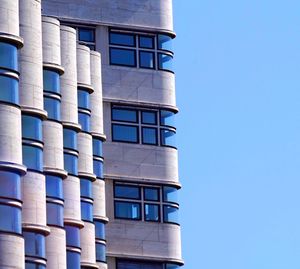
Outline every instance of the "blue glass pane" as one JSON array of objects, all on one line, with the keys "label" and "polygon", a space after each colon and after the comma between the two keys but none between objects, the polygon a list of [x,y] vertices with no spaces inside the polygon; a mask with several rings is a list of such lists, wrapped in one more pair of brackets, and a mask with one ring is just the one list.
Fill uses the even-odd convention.
[{"label": "blue glass pane", "polygon": [[95,33],[94,29],[82,28],[78,28],[78,38],[80,41],[91,42],[95,42]]},{"label": "blue glass pane", "polygon": [[0,216],[2,216],[0,219],[0,231],[12,232],[16,233],[21,234],[21,209],[16,207],[14,207],[7,205],[0,204]]},{"label": "blue glass pane", "polygon": [[22,137],[24,138],[36,140],[41,141],[43,140],[42,131],[42,121],[40,118],[32,116],[26,115],[22,115]]},{"label": "blue glass pane", "polygon": [[99,139],[93,138],[93,155],[95,156],[102,157],[103,155],[103,141]]},{"label": "blue glass pane", "polygon": [[160,124],[163,125],[168,126],[175,127],[175,113],[171,111],[167,110],[161,110],[160,113]]},{"label": "blue glass pane", "polygon": [[142,111],[142,123],[145,124],[155,124],[153,125],[157,124],[157,114],[156,112],[148,111]]},{"label": "blue glass pane", "polygon": [[165,186],[163,188],[163,199],[165,202],[169,202],[178,203],[178,192],[177,188],[173,187]]},{"label": "blue glass pane", "polygon": [[23,234],[25,241],[25,255],[30,256],[32,256],[42,258],[46,258],[45,243],[45,237],[44,235],[32,232],[23,232]]},{"label": "blue glass pane", "polygon": [[80,229],[77,227],[71,226],[67,226],[66,224],[65,228],[66,232],[66,244],[67,246],[78,247],[79,249],[80,245]]},{"label": "blue glass pane", "polygon": [[80,259],[80,253],[77,252],[67,251],[67,268],[70,269],[79,269],[81,268]]},{"label": "blue glass pane", "polygon": [[74,155],[70,154],[64,153],[64,168],[67,172],[71,174],[76,175],[78,174],[78,157]]},{"label": "blue glass pane", "polygon": [[159,189],[157,188],[150,188],[144,187],[144,198],[145,200],[154,201],[159,201]]},{"label": "blue glass pane", "polygon": [[136,67],[136,52],[135,50],[121,49],[114,48],[110,48],[110,63],[114,65],[119,65]]},{"label": "blue glass pane", "polygon": [[103,162],[99,160],[95,160],[94,158],[93,163],[93,168],[94,174],[95,174],[97,178],[101,178],[102,179],[104,178],[103,167]]},{"label": "blue glass pane", "polygon": [[119,260],[117,263],[117,269],[164,269],[162,263],[147,262],[131,261],[127,260],[121,261]]},{"label": "blue glass pane", "polygon": [[16,199],[21,200],[21,179],[19,174],[13,172],[7,171],[0,171],[0,196],[3,197]]},{"label": "blue glass pane", "polygon": [[171,51],[173,51],[172,42],[172,38],[170,36],[166,35],[158,35],[158,49],[166,50]]},{"label": "blue glass pane", "polygon": [[154,64],[154,53],[150,52],[140,51],[139,54],[139,66],[143,68],[148,68],[153,69],[155,67]]},{"label": "blue glass pane", "polygon": [[83,197],[91,198],[91,199],[93,198],[92,189],[92,182],[90,180],[82,178],[80,178],[80,195]]},{"label": "blue glass pane", "polygon": [[153,128],[149,128],[143,127],[142,130],[142,143],[145,144],[157,145],[157,129]]},{"label": "blue glass pane", "polygon": [[52,98],[46,97],[44,97],[44,108],[48,113],[48,119],[61,120],[61,111],[60,100]]},{"label": "blue glass pane", "polygon": [[66,128],[64,128],[63,131],[63,138],[64,148],[67,148],[77,150],[77,132],[74,130]]},{"label": "blue glass pane", "polygon": [[148,221],[159,221],[160,217],[159,216],[159,205],[149,204],[145,204],[145,209],[144,207],[145,213],[145,220]]},{"label": "blue glass pane", "polygon": [[136,186],[120,185],[115,185],[114,192],[114,196],[117,198],[123,198],[136,199],[140,199],[140,188]]},{"label": "blue glass pane", "polygon": [[90,95],[87,91],[83,90],[82,91],[79,87],[77,94],[78,92],[78,107],[81,108],[86,109],[90,109]]},{"label": "blue glass pane", "polygon": [[158,67],[159,69],[173,72],[173,57],[169,55],[165,54],[163,54],[159,53],[158,56]]},{"label": "blue glass pane", "polygon": [[134,219],[138,220],[141,219],[140,211],[141,211],[139,203],[121,202],[115,202],[115,217],[118,218],[130,219]]},{"label": "blue glass pane", "polygon": [[99,262],[106,262],[106,246],[104,244],[96,243],[96,261]]},{"label": "blue glass pane", "polygon": [[2,101],[9,102],[15,104],[19,104],[19,87],[18,80],[15,79],[7,76],[4,76],[0,75],[0,100]]},{"label": "blue glass pane", "polygon": [[154,47],[154,38],[149,36],[139,36],[139,47],[142,48],[146,48],[153,49]]},{"label": "blue glass pane", "polygon": [[80,113],[79,111],[78,115],[78,119],[80,126],[81,124],[82,130],[82,131],[89,132],[90,132],[90,115],[84,113]]},{"label": "blue glass pane", "polygon": [[113,124],[113,136],[112,140],[114,141],[127,142],[133,142],[137,143],[138,141],[138,127],[132,126],[123,125]]},{"label": "blue glass pane", "polygon": [[106,240],[105,239],[105,225],[104,223],[100,221],[94,220],[95,228],[95,235],[96,239]]},{"label": "blue glass pane", "polygon": [[46,266],[41,264],[31,262],[27,262],[26,260],[25,265],[25,269],[46,269]]},{"label": "blue glass pane", "polygon": [[174,131],[169,130],[165,129],[161,129],[161,144],[164,146],[168,146],[177,148],[176,147],[176,141],[175,137],[176,132]]},{"label": "blue glass pane", "polygon": [[[6,43],[0,42],[0,68],[2,67],[10,69],[17,71],[18,69],[18,65],[17,48],[13,45]],[[1,82],[0,85],[2,85]]]},{"label": "blue glass pane", "polygon": [[130,34],[116,33],[110,33],[110,44],[117,45],[131,46],[135,46],[135,36]]},{"label": "blue glass pane", "polygon": [[63,206],[59,204],[47,202],[47,224],[49,225],[53,225],[63,227],[63,212],[64,214]]},{"label": "blue glass pane", "polygon": [[59,199],[63,199],[63,185],[62,178],[57,176],[50,175],[46,175],[46,193],[48,197],[58,198]]},{"label": "blue glass pane", "polygon": [[165,204],[164,209],[164,222],[179,223],[178,212],[179,211],[178,208],[170,206],[166,206]]},{"label": "blue glass pane", "polygon": [[58,73],[54,71],[48,70],[43,70],[43,85],[44,91],[47,91],[57,93],[59,94],[60,92],[60,77]]},{"label": "blue glass pane", "polygon": [[138,120],[137,111],[132,109],[125,109],[117,108],[113,108],[112,111],[112,120],[118,121],[131,122],[136,123]]},{"label": "blue glass pane", "polygon": [[83,220],[92,222],[93,220],[93,204],[87,202],[81,201],[81,219]]},{"label": "blue glass pane", "polygon": [[178,269],[181,267],[179,265],[175,264],[167,263],[166,265],[166,269]]},{"label": "blue glass pane", "polygon": [[23,159],[23,163],[28,169],[32,169],[40,171],[43,171],[43,152],[41,148],[33,146],[25,145],[23,145],[22,148]]}]

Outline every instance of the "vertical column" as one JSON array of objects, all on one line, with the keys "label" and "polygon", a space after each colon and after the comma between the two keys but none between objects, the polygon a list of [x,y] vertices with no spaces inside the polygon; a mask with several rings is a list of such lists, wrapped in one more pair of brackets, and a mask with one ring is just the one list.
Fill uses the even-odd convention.
[{"label": "vertical column", "polygon": [[78,116],[82,129],[78,136],[78,147],[79,153],[78,172],[80,180],[81,204],[81,217],[84,222],[84,227],[81,231],[81,247],[82,251],[81,256],[81,266],[85,268],[98,268],[96,263],[95,242],[95,226],[93,222],[93,205],[92,182],[96,180],[96,177],[93,173],[93,150],[90,120],[91,116],[90,99],[90,95],[93,91],[91,84],[90,61],[90,50],[87,46],[77,45],[77,71],[78,93]]},{"label": "vertical column", "polygon": [[45,235],[49,234],[49,230],[46,225],[46,206],[45,177],[43,173],[43,159],[42,120],[46,117],[46,113],[43,109],[43,82],[42,49],[41,1],[37,0],[23,0],[19,1],[20,9],[20,31],[21,35],[26,41],[24,47],[20,52],[20,101],[22,109],[22,127],[23,149],[23,162],[27,167],[27,173],[23,179],[23,233],[25,241],[25,260],[26,266],[39,266],[39,268],[46,268],[45,239]]},{"label": "vertical column", "polygon": [[63,73],[63,69],[61,65],[60,38],[60,24],[57,19],[43,16],[42,21],[43,59],[43,71],[44,107],[48,114],[48,118],[43,123],[44,159],[44,173],[46,177],[47,214],[47,223],[50,228],[50,234],[46,239],[47,269],[66,269],[66,238],[63,219],[64,217],[63,211],[64,207],[63,186],[63,180],[68,175],[64,169],[63,152],[63,129],[61,121],[61,105],[60,82],[60,77]]},{"label": "vertical column", "polygon": [[1,87],[0,98],[0,191],[0,268],[9,268],[24,269],[24,240],[21,235],[22,231],[21,212],[22,207],[21,194],[21,175],[25,174],[26,168],[22,164],[21,116],[21,110],[19,104],[19,81],[18,54],[17,50],[22,47],[23,41],[19,34],[19,7],[18,0],[4,0],[0,2],[0,83]]},{"label": "vertical column", "polygon": [[105,136],[103,133],[103,112],[102,89],[101,64],[101,58],[100,53],[91,50],[91,83],[94,90],[90,97],[91,119],[91,131],[93,138],[93,167],[97,180],[93,184],[94,210],[94,219],[96,239],[96,260],[99,268],[107,269],[106,258],[105,224],[109,221],[106,216],[105,191],[105,185],[103,171],[103,158],[102,145],[105,140]]},{"label": "vertical column", "polygon": [[66,233],[67,263],[67,269],[80,269],[80,256],[81,252],[80,243],[80,230],[84,225],[81,219],[80,186],[80,181],[78,175],[78,152],[77,139],[78,133],[81,129],[78,123],[77,80],[76,40],[76,32],[73,28],[65,26],[61,26],[60,36],[61,40],[61,59],[65,72],[61,78],[61,101],[62,108],[61,113],[63,125],[64,147],[64,166],[68,173],[67,178],[63,181],[64,197],[64,221]]}]

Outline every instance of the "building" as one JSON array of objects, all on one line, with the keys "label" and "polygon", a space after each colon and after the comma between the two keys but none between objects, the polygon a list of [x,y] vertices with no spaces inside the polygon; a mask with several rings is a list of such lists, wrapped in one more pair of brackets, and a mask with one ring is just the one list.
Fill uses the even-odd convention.
[{"label": "building", "polygon": [[172,17],[172,0],[0,0],[0,220],[0,269],[6,269],[57,269],[98,268],[121,269],[175,269],[182,265],[180,234],[180,226],[177,218],[179,206],[176,196],[180,185],[178,180],[177,151],[174,140],[176,131],[173,119],[178,111],[175,100],[175,80],[172,68],[173,53],[171,45],[174,37]]}]

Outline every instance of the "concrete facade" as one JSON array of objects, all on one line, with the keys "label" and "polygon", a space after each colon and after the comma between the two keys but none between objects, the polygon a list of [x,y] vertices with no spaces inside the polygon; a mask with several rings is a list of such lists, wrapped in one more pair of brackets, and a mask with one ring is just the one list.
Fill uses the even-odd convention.
[{"label": "concrete facade", "polygon": [[[178,154],[174,140],[176,128],[172,121],[177,111],[175,89],[175,76],[171,67],[173,52],[170,45],[175,37],[173,29],[172,0],[14,0],[2,0],[0,4],[0,84],[5,83],[8,92],[0,95],[0,268],[28,269],[33,268],[66,269],[92,268],[107,269],[144,268],[177,269],[182,265],[180,227],[177,217],[179,206],[176,195],[181,186],[178,174]],[[6,214],[8,221],[1,221]]]}]

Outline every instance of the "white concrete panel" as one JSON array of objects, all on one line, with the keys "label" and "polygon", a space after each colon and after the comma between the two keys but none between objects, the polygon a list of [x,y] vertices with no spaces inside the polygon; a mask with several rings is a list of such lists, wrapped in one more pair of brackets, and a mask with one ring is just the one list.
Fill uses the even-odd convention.
[{"label": "white concrete panel", "polygon": [[93,173],[93,154],[92,141],[92,137],[90,134],[82,132],[78,134],[78,149],[79,153],[78,164],[78,173],[88,173],[92,175]]},{"label": "white concrete panel", "polygon": [[105,181],[103,180],[97,179],[97,180],[93,182],[93,192],[94,204],[93,209],[94,217],[106,217],[106,209],[105,190]]},{"label": "white concrete panel", "polygon": [[77,82],[80,83],[87,85],[91,85],[91,72],[90,67],[91,69],[90,62],[90,49],[86,46],[81,45],[77,45]]},{"label": "white concrete panel", "polygon": [[89,263],[97,265],[96,264],[95,236],[95,228],[94,224],[88,222],[84,222],[85,226],[84,228],[80,230],[80,234],[81,248],[82,249],[81,254],[81,263]]},{"label": "white concrete panel", "polygon": [[17,0],[1,0],[0,3],[0,33],[4,33],[19,36],[19,1]]}]

